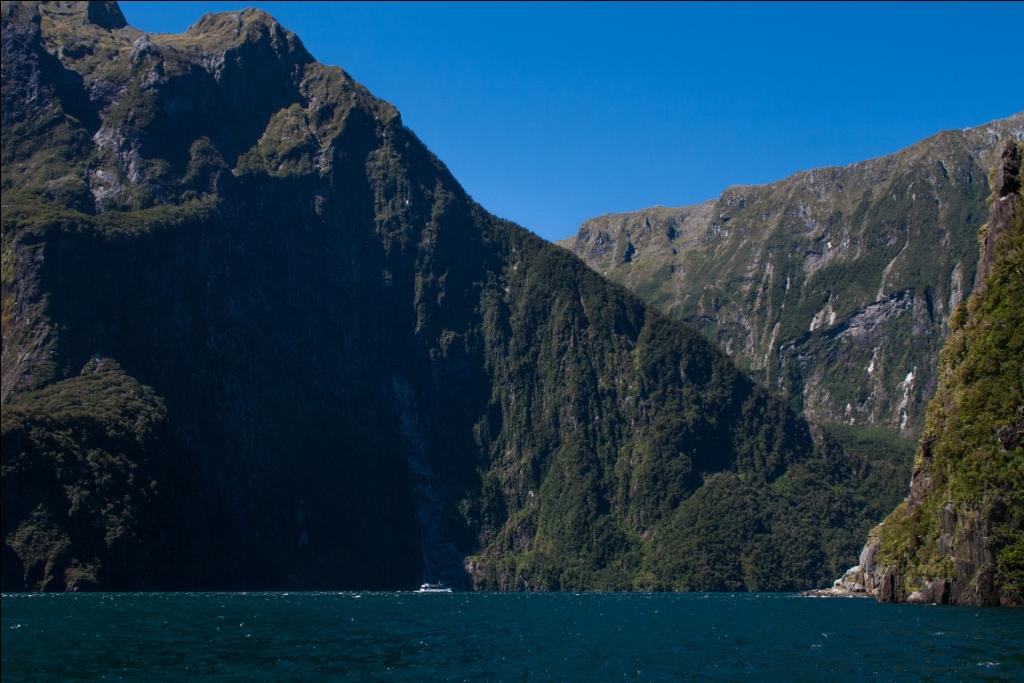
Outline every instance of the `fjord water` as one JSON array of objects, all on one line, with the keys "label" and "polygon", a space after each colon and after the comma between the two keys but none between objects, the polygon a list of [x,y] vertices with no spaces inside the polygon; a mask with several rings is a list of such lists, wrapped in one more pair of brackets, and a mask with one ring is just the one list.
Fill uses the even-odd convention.
[{"label": "fjord water", "polygon": [[1024,612],[1011,610],[885,605],[859,599],[807,599],[788,594],[290,593],[98,593],[90,594],[4,594],[2,602],[3,680],[384,680],[645,681],[691,679],[696,680],[1018,680],[1024,670]]}]

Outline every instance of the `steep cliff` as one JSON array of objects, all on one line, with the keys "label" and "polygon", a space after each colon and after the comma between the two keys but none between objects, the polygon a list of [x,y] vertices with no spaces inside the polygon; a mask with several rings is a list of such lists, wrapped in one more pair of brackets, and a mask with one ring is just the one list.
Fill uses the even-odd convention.
[{"label": "steep cliff", "polygon": [[768,185],[731,187],[719,199],[680,209],[660,207],[586,220],[575,237],[562,243],[599,272],[624,285],[670,316],[696,323],[742,365],[754,371],[766,384],[789,395],[812,421],[886,427],[910,437],[920,433],[927,399],[934,393],[938,352],[947,334],[950,315],[970,292],[976,277],[976,227],[984,220],[988,170],[1000,140],[1024,138],[1024,113],[973,129],[943,132],[892,155],[839,168],[814,169]]},{"label": "steep cliff", "polygon": [[847,565],[869,526],[899,499],[869,496],[895,468],[850,454],[826,435],[816,449],[808,425],[694,330],[658,314],[563,250],[483,211],[401,121],[399,113],[336,68],[317,64],[295,36],[259,10],[206,15],[181,35],[148,35],[126,25],[116,4],[4,3],[3,12],[2,438],[4,590],[109,588],[410,587],[425,579],[490,588],[779,588],[812,586]]},{"label": "steep cliff", "polygon": [[1024,143],[1005,145],[993,171],[989,219],[981,231],[978,283],[972,296],[952,316],[951,332],[940,356],[937,393],[929,404],[925,429],[919,444],[908,497],[871,534],[858,563],[836,582],[836,590],[869,594],[883,601],[929,602],[980,605],[1024,605],[1024,195],[1021,188],[1021,161]]}]

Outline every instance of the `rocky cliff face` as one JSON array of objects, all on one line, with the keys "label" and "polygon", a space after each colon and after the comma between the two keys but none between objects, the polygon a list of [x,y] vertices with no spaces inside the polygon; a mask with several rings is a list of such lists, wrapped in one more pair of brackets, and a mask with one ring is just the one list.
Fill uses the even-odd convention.
[{"label": "rocky cliff face", "polygon": [[698,333],[653,311],[564,251],[484,212],[401,121],[400,115],[340,70],[314,62],[297,37],[259,10],[205,16],[181,35],[148,35],[128,26],[114,4],[4,3],[3,8],[2,445],[4,590],[108,588],[402,588],[427,579],[489,588],[779,588],[811,586],[845,566],[869,527],[895,500],[859,503],[892,476],[826,439],[815,449],[808,426]]},{"label": "rocky cliff face", "polygon": [[815,169],[769,185],[731,187],[718,200],[680,209],[658,207],[632,213],[603,216],[583,223],[576,236],[562,243],[602,274],[623,284],[669,315],[696,323],[741,364],[755,371],[766,383],[791,396],[812,421],[887,427],[912,437],[921,430],[926,402],[934,392],[938,352],[947,333],[949,316],[972,290],[977,266],[976,230],[984,219],[988,169],[1000,141],[1024,138],[1024,113],[974,129],[943,132],[893,155],[840,168]]},{"label": "rocky cliff face", "polygon": [[1024,195],[1021,190],[1022,144],[1006,144],[997,160],[992,178],[989,220],[981,230],[978,284],[969,300],[953,316],[950,335],[943,349],[938,370],[938,390],[929,405],[925,430],[919,445],[908,497],[872,532],[857,564],[836,582],[835,589],[874,596],[883,601],[1024,606],[1024,300]]}]

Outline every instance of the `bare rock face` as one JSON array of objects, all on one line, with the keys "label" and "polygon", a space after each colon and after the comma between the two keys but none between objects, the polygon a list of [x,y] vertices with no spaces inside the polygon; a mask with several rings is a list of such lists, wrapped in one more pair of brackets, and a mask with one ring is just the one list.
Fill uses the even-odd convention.
[{"label": "bare rock face", "polygon": [[834,581],[831,587],[824,589],[816,589],[804,592],[807,597],[878,597],[886,586],[891,593],[891,578],[884,574],[884,568],[878,566],[875,562],[875,556],[880,545],[877,539],[872,539],[865,545],[860,554],[858,564],[846,570],[842,576]]},{"label": "bare rock face", "polygon": [[576,236],[561,243],[599,272],[631,289],[651,304],[676,317],[696,323],[739,362],[760,374],[763,380],[792,397],[812,421],[888,427],[910,437],[920,432],[928,399],[935,392],[935,367],[951,314],[976,283],[977,229],[986,215],[987,176],[1001,141],[1024,139],[1024,113],[972,129],[943,132],[895,154],[841,168],[814,169],[768,185],[733,187],[716,200],[685,208],[660,207],[598,217],[582,223]]},{"label": "bare rock face", "polygon": [[995,255],[997,244],[1004,234],[1013,227],[1015,218],[1021,210],[1021,153],[1019,145],[1005,145],[995,165],[993,176],[993,196],[987,227],[983,234],[982,252],[978,272],[977,286],[984,286],[984,277],[990,271]]}]

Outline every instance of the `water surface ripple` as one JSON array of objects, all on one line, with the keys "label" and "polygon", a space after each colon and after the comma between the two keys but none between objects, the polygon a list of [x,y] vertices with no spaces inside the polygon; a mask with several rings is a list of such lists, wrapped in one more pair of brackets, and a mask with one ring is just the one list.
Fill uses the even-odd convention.
[{"label": "water surface ripple", "polygon": [[4,594],[2,600],[2,665],[4,681],[158,680],[603,681],[749,680],[760,681],[895,681],[1024,680],[1024,611],[989,609],[881,605],[869,600],[807,599],[785,594],[295,593],[166,593]]}]

